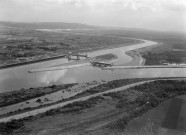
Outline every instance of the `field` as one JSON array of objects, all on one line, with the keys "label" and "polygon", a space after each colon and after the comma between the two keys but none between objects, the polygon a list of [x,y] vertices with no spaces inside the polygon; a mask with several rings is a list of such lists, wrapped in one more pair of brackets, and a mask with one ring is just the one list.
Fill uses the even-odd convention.
[{"label": "field", "polygon": [[[115,80],[107,82],[98,82],[94,81],[89,83],[77,84],[56,85],[54,85],[45,87],[35,88],[16,90],[17,91],[8,92],[0,94],[1,99],[0,102],[0,107],[4,107],[6,108],[10,105],[16,104],[18,103],[22,104],[25,102],[28,106],[34,104],[33,102],[39,102],[38,106],[34,107],[24,107],[24,109],[20,109],[17,105],[17,107],[16,111],[12,111],[6,114],[0,116],[3,117],[9,116],[25,112],[36,109],[53,105],[69,101],[87,96],[89,96],[93,94],[99,93],[124,86],[134,83],[147,80],[151,80],[149,79],[142,78],[140,79],[129,79]],[[83,91],[84,92],[78,93],[74,92],[75,95],[68,98],[60,98],[54,102],[50,103],[48,98],[41,98],[42,96],[49,95],[52,93],[55,95],[55,93],[61,92],[65,95],[64,91],[71,93],[71,92],[76,91],[79,89]],[[31,99],[36,99],[33,101],[28,101]]]},{"label": "field", "polygon": [[[176,64],[186,64],[186,51],[185,44],[181,44],[180,46],[173,45],[167,46],[169,45],[163,45],[157,46],[151,49],[140,49],[140,54],[144,59],[145,57],[145,65],[159,65]],[[181,47],[183,48],[180,48]]]},{"label": "field", "polygon": [[[185,52],[186,48],[186,42],[185,35],[180,33],[162,32],[144,30],[130,29],[123,29],[119,30],[115,29],[109,29],[98,27],[90,26],[79,24],[53,23],[24,24],[16,23],[4,22],[0,22],[1,26],[2,25],[0,33],[0,49],[1,47],[0,56],[0,63],[1,65],[17,63],[18,62],[24,62],[32,60],[36,60],[53,56],[65,54],[69,52],[85,52],[104,48],[111,47],[115,47],[118,45],[131,45],[140,42],[130,38],[145,39],[154,41],[159,43],[162,47],[159,46],[155,49],[147,51],[143,51],[142,55],[146,60],[146,65],[152,65],[172,63],[184,63],[186,60]],[[129,37],[128,39],[124,37]]]},{"label": "field", "polygon": [[155,47],[151,47],[143,48],[138,50],[142,56],[146,60],[145,65],[158,65],[177,64],[185,64],[186,62],[186,35],[183,33],[178,33],[164,32],[136,30],[131,31],[130,29],[125,29],[123,30],[104,31],[106,35],[115,35],[119,36],[130,37],[136,38],[149,40],[157,42],[159,45]]},{"label": "field", "polygon": [[[20,27],[16,25],[18,27],[1,27],[0,36],[0,63],[1,65],[12,64],[20,62],[24,62],[33,60],[37,60],[50,57],[55,56],[66,54],[69,52],[73,52],[75,53],[80,52],[84,52],[96,50],[102,48],[113,47],[113,45],[117,46],[118,45],[129,45],[134,44],[139,42],[139,41],[132,39],[123,38],[114,36],[109,36],[105,35],[98,30],[87,30],[89,29],[84,30],[80,30],[62,31],[59,32],[52,29],[50,30],[51,31],[34,29],[34,28],[30,26],[29,28],[20,28]],[[42,27],[42,25],[39,26]]]},{"label": "field", "polygon": [[[54,135],[63,134],[91,134],[89,135],[98,134],[121,134],[125,132],[125,128],[130,121],[135,118],[140,116],[144,113],[153,108],[157,106],[162,102],[170,98],[180,95],[185,94],[186,82],[178,80],[158,80],[158,81],[147,83],[127,89],[127,90],[114,93],[109,93],[102,96],[95,97],[85,101],[75,102],[58,109],[54,109],[45,113],[41,114],[36,117],[32,117],[26,118],[22,120],[16,121],[20,125],[19,130],[11,131],[18,135],[23,134],[41,134],[39,133],[48,134],[56,134]],[[1,131],[5,129],[7,125],[1,124]],[[16,122],[8,123],[9,125],[14,123]]]},{"label": "field", "polygon": [[[50,23],[34,24],[20,24],[4,22],[5,23],[0,22],[0,66],[8,64],[12,64],[20,62],[24,62],[57,56],[71,52],[76,53],[87,52],[107,48],[112,48],[120,46],[125,46],[140,43],[141,41],[136,39],[142,39],[154,41],[158,43],[156,46],[143,48],[126,53],[134,58],[133,62],[134,66],[141,56],[146,60],[141,64],[150,65],[185,64],[186,62],[186,41],[184,33],[162,32],[133,29],[110,29],[79,24],[68,24],[56,23],[51,25]],[[0,134],[13,134],[18,135],[31,134],[60,135],[58,134],[70,135],[79,134],[83,135],[124,134],[129,123],[136,118],[141,116],[162,103],[167,100],[177,96],[186,94],[186,80],[156,80],[156,81],[129,88],[119,92],[103,94],[84,101],[77,101],[56,109],[49,110],[44,113],[18,120],[14,120],[7,123],[0,123]],[[69,84],[65,85],[55,85],[37,88],[24,89],[0,94],[0,107],[3,107],[17,103],[24,102],[30,99],[37,98],[39,99],[34,102],[40,102],[40,97],[44,95],[51,94],[70,87],[77,84]],[[152,79],[153,78],[125,79],[115,80],[107,82],[103,81],[97,86],[87,89],[68,99],[61,99],[57,102],[45,105],[41,103],[38,108],[47,107],[51,105],[57,105],[57,103],[61,103],[103,92],[138,82]],[[167,117],[164,126],[170,128],[175,127],[175,124],[178,120],[178,115],[180,111],[182,100],[175,100],[175,105],[173,102],[171,105],[178,109],[176,111],[170,109],[171,113]],[[117,59],[117,55],[109,54],[93,57],[99,61],[106,60],[112,60]],[[16,112],[11,112],[11,115],[35,109],[35,107],[24,110],[20,110]],[[156,134],[157,132],[155,128],[151,134]],[[169,118],[174,117],[171,121]],[[73,64],[70,62],[66,64]]]},{"label": "field", "polygon": [[25,89],[17,90],[9,92],[4,93],[0,93],[0,107],[8,106],[9,105],[14,104],[25,101],[31,99],[38,97],[56,92],[60,90],[66,89],[75,85],[76,84],[67,84],[65,85],[54,85],[46,87],[35,88]]}]

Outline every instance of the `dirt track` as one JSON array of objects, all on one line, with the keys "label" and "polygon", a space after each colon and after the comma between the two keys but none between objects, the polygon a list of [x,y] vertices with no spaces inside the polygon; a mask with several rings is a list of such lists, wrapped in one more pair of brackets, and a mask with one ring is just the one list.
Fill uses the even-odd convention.
[{"label": "dirt track", "polygon": [[[148,81],[144,81],[136,83],[121,87],[109,90],[104,92],[98,93],[88,96],[87,96],[80,98],[65,102],[53,105],[46,107],[45,107],[38,109],[26,112],[19,114],[18,114],[4,118],[0,119],[0,122],[5,122],[9,121],[13,119],[19,119],[27,117],[36,115],[42,113],[43,113],[49,110],[56,108],[62,107],[68,104],[73,103],[79,101],[84,101],[93,97],[94,97],[108,93],[112,92],[116,92],[128,89],[129,88],[139,85],[149,82],[153,82],[155,80],[150,80]],[[184,78],[179,78],[175,79],[176,78],[172,79],[159,79],[162,80],[179,80]]]}]

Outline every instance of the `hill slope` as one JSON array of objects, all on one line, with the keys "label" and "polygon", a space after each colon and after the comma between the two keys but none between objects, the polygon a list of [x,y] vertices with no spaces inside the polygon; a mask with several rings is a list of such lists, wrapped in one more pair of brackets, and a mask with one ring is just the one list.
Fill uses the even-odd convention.
[{"label": "hill slope", "polygon": [[84,24],[77,23],[73,23],[57,22],[33,22],[29,23],[21,22],[11,22],[7,21],[9,22],[2,21],[1,23],[0,21],[0,26],[11,27],[19,28],[34,29],[96,29],[101,27],[92,26]]}]

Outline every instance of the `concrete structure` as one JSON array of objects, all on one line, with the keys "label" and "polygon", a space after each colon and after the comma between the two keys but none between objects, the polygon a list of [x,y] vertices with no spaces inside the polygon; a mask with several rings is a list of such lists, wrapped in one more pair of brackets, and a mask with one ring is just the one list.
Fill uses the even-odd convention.
[{"label": "concrete structure", "polygon": [[109,70],[120,69],[140,69],[155,68],[186,68],[186,65],[154,65],[150,66],[118,66],[106,67],[102,69],[108,70],[111,69]]},{"label": "concrete structure", "polygon": [[[80,57],[83,57],[88,58],[88,55],[87,54],[83,55],[85,54],[78,54],[80,53],[72,54],[70,51],[69,54],[67,56],[68,61],[73,60],[80,60]],[[75,58],[72,58],[72,56],[75,56]]]}]

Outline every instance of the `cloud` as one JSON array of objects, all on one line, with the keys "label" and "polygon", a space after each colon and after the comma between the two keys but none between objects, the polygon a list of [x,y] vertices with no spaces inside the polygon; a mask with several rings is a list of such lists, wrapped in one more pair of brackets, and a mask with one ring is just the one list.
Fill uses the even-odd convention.
[{"label": "cloud", "polygon": [[129,9],[135,11],[147,11],[145,10],[154,11],[168,10],[177,11],[185,11],[186,7],[186,1],[184,0],[0,0],[0,6],[1,8],[6,7],[6,8],[14,6],[15,8],[18,7],[22,8],[23,7],[27,7],[35,9],[39,8],[37,7],[44,8],[42,7],[46,8],[46,11],[49,8],[58,7],[65,8],[65,6],[79,8],[85,8],[91,10],[114,10]]},{"label": "cloud", "polygon": [[[186,1],[184,0],[179,0],[175,1],[175,0],[174,1],[172,0],[173,1],[168,1],[163,3],[163,5],[164,9],[165,9],[178,12],[185,12],[186,10]],[[169,4],[166,4],[167,3]]]},{"label": "cloud", "polygon": [[168,9],[173,10],[178,9],[185,9],[186,7],[186,1],[184,0],[25,0],[0,0],[1,4],[6,3],[11,4],[9,3],[13,3],[16,5],[21,5],[19,6],[26,5],[30,5],[30,7],[39,6],[55,6],[53,5],[60,6],[58,5],[63,6],[68,5],[76,7],[84,7],[92,9],[97,9],[102,8],[102,9],[110,7],[111,8],[128,8],[132,10],[136,10],[151,9]]},{"label": "cloud", "polygon": [[[74,22],[85,23],[93,25],[114,26],[146,28],[146,27],[155,29],[158,28],[163,29],[165,25],[167,29],[183,29],[184,21],[183,23],[186,13],[186,0],[0,0],[0,20],[25,21],[51,21]],[[169,21],[174,22],[174,25],[169,26]]]}]

